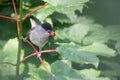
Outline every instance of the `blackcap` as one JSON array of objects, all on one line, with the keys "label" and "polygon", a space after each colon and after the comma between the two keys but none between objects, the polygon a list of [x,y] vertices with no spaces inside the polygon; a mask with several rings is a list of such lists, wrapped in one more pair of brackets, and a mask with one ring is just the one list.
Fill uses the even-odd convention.
[{"label": "blackcap", "polygon": [[47,22],[40,25],[35,22],[36,21],[30,18],[31,26],[31,30],[28,32],[30,40],[33,44],[39,47],[39,51],[41,51],[42,47],[48,42],[49,39],[49,35],[50,36],[54,37],[55,35],[55,31],[54,33],[51,25],[52,24],[47,23]]}]

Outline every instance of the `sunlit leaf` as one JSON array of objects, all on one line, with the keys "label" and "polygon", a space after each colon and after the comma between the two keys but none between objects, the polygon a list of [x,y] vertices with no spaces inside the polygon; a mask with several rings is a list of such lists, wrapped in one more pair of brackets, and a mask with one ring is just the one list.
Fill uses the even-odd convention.
[{"label": "sunlit leaf", "polygon": [[107,45],[99,43],[93,43],[93,44],[88,46],[82,47],[81,46],[80,50],[90,52],[96,55],[99,55],[107,57],[112,57],[116,55],[115,53],[116,51],[108,47]]},{"label": "sunlit leaf", "polygon": [[59,33],[58,37],[63,39],[67,38],[68,40],[73,41],[79,43],[81,43],[82,39],[85,37],[88,32],[89,28],[88,25],[78,23],[78,24],[73,25],[68,28],[64,28],[64,30],[58,30],[58,35]]},{"label": "sunlit leaf", "polygon": [[65,1],[57,0],[43,0],[55,6],[61,5],[64,6],[68,6],[68,7],[72,5],[76,6],[73,4],[82,4],[89,1],[90,0],[73,0],[75,1],[69,0],[63,0]]},{"label": "sunlit leaf", "polygon": [[108,41],[109,40],[120,40],[119,36],[120,36],[119,30],[120,32],[120,26],[118,25],[116,26],[110,26],[100,29],[98,29],[92,32],[93,33],[88,36],[83,40],[84,44],[90,44],[95,42],[104,43]]},{"label": "sunlit leaf", "polygon": [[111,80],[109,78],[105,77],[99,77],[100,75],[100,71],[98,71],[94,69],[83,69],[85,70],[81,70],[80,72],[85,75],[86,79],[87,80]]},{"label": "sunlit leaf", "polygon": [[71,27],[68,32],[68,35],[67,35],[69,39],[79,43],[81,43],[81,41],[88,32],[89,29],[87,25],[83,24],[76,24],[72,26]]},{"label": "sunlit leaf", "polygon": [[50,5],[38,11],[34,14],[32,15],[36,16],[40,21],[46,20],[45,19],[55,11],[55,7],[54,7]]},{"label": "sunlit leaf", "polygon": [[82,62],[83,63],[87,63],[92,64],[96,67],[97,67],[99,63],[99,59],[94,55],[88,52],[80,51],[79,51],[77,47],[72,46],[68,46],[67,44],[67,46],[65,45],[63,46],[57,47],[58,53],[60,54],[61,58],[70,60],[71,61],[78,63]]},{"label": "sunlit leaf", "polygon": [[[12,39],[8,40],[8,41],[3,48],[0,54],[0,61],[3,62],[9,62],[15,64],[17,59],[18,45],[18,43],[17,38]],[[16,70],[15,66],[14,66],[7,64],[0,64],[0,68],[1,74],[6,75],[15,75],[15,70]]]},{"label": "sunlit leaf", "polygon": [[[47,2],[51,4],[46,7],[36,12],[34,15],[35,16],[41,21],[45,20],[46,18],[47,17],[52,14],[52,13],[57,12],[64,14],[66,14],[67,17],[72,20],[74,17],[76,20],[77,17],[74,12],[76,10],[80,10],[82,12],[84,4],[90,0],[75,0],[77,1],[67,0],[63,1],[59,0],[55,1],[57,0],[45,0],[43,1]],[[32,10],[31,8],[30,12]]]}]

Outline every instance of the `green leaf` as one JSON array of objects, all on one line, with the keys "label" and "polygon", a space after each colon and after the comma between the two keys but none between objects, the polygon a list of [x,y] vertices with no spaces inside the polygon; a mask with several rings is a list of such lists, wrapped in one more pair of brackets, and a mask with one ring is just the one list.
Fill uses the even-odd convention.
[{"label": "green leaf", "polygon": [[[74,0],[76,1],[71,0],[67,0],[63,1],[59,0],[55,1],[57,0],[45,0],[43,1],[47,2],[51,4],[47,6],[48,7],[43,8],[35,13],[36,14],[32,14],[35,16],[41,21],[45,20],[48,16],[55,12],[60,12],[58,13],[66,14],[68,18],[72,20],[74,17],[76,20],[77,17],[74,12],[76,10],[80,10],[82,12],[84,4],[90,0]],[[34,9],[29,10],[31,11]]]},{"label": "green leaf", "polygon": [[65,36],[68,36],[68,40],[69,39],[76,42],[81,43],[81,41],[85,36],[88,32],[89,28],[87,25],[83,24],[82,24],[78,23],[80,24],[76,24],[72,26],[71,26],[68,32],[68,35]]},{"label": "green leaf", "polygon": [[58,61],[54,62],[51,66],[51,72],[47,72],[41,68],[40,67],[38,68],[33,65],[34,64],[29,64],[29,69],[30,69],[28,73],[29,77],[29,78],[24,79],[27,80],[34,80],[32,79],[41,80],[84,80],[84,78],[82,74],[78,71],[71,68],[71,66],[70,62],[66,61]]},{"label": "green leaf", "polygon": [[[56,10],[54,6],[48,5],[47,7],[43,8],[42,9],[38,11],[34,14],[32,14],[38,18],[36,19],[40,19],[38,20],[43,21],[44,20]],[[31,12],[33,10],[32,8]]]},{"label": "green leaf", "polygon": [[[84,69],[80,71],[82,73],[88,77],[98,77],[100,75],[100,71],[98,71],[94,69],[90,68],[92,69]],[[92,74],[89,74],[90,73]]]},{"label": "green leaf", "polygon": [[84,44],[86,45],[94,43],[94,42],[103,43],[109,40],[109,33],[107,31],[106,32],[104,28],[100,29],[95,30],[97,31],[91,32],[91,34],[86,37],[85,38],[83,41]]},{"label": "green leaf", "polygon": [[[7,62],[14,63],[15,64],[17,59],[18,45],[18,43],[17,38],[12,39],[8,40],[8,41],[3,48],[0,54],[0,61],[3,62]],[[14,66],[7,64],[0,64],[0,69],[1,73],[0,76],[1,74],[4,75],[15,75],[15,70],[16,70],[15,66]]]},{"label": "green leaf", "polygon": [[62,61],[57,61],[51,65],[51,71],[54,75],[54,77],[55,79],[53,80],[84,80],[84,77],[83,76],[79,71],[72,69],[71,65],[68,61],[64,60]]},{"label": "green leaf", "polygon": [[94,69],[84,69],[80,71],[81,73],[85,75],[86,80],[111,80],[109,78],[105,77],[99,77],[100,75],[100,71],[98,71]]},{"label": "green leaf", "polygon": [[109,40],[115,40],[120,41],[120,36],[119,38],[120,34],[119,32],[120,30],[120,26],[119,25],[115,25],[113,26],[109,26],[104,28],[98,29],[96,29],[96,30],[91,33],[93,34],[88,35],[83,41],[84,44],[90,44],[95,42],[104,43],[108,41]]},{"label": "green leaf", "polygon": [[80,49],[81,51],[85,51],[90,52],[96,55],[99,55],[107,57],[112,57],[116,55],[115,53],[116,51],[108,47],[107,45],[99,43],[93,43],[93,44],[88,46],[82,47]]},{"label": "green leaf", "polygon": [[[70,18],[66,15],[62,13],[54,12],[56,13],[53,13],[51,17],[54,19],[55,19],[62,23],[71,23],[71,22]],[[75,15],[71,15],[71,16],[75,16],[75,18],[76,20],[76,16]],[[74,20],[73,18],[72,20]]]},{"label": "green leaf", "polygon": [[45,70],[44,71],[42,67],[41,69],[36,67],[36,66],[32,64],[28,64],[30,71],[29,69],[28,75],[31,77],[24,79],[27,80],[34,80],[32,79],[39,80],[53,80],[53,78],[52,74],[47,72]]},{"label": "green leaf", "polygon": [[67,7],[71,6],[75,6],[75,4],[79,5],[85,3],[89,1],[90,0],[73,0],[75,1],[71,0],[63,0],[65,1],[57,0],[42,0],[49,3],[53,5],[54,6],[59,6],[59,5],[63,6],[67,6]]},{"label": "green leaf", "polygon": [[88,32],[89,28],[88,26],[84,24],[78,23],[79,24],[75,24],[69,27],[70,28],[65,28],[61,30],[58,30],[57,33],[58,35],[59,33],[58,37],[63,39],[67,39],[66,38],[71,41],[78,42],[76,43],[81,43],[82,39],[85,37]]},{"label": "green leaf", "polygon": [[81,63],[79,62],[92,64],[96,67],[97,67],[99,63],[99,59],[94,55],[88,52],[86,52],[78,50],[78,47],[72,46],[68,45],[70,46],[66,45],[63,45],[65,46],[61,46],[57,47],[57,50],[60,55],[63,59],[67,59],[74,62]]}]

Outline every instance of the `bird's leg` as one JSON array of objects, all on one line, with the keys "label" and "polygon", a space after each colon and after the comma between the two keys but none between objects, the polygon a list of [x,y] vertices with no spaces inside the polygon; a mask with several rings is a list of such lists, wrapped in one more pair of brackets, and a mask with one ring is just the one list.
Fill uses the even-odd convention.
[{"label": "bird's leg", "polygon": [[37,57],[40,57],[41,55],[41,48],[39,48],[39,54],[37,54]]},{"label": "bird's leg", "polygon": [[28,37],[26,36],[27,37],[23,38],[23,40],[25,43]]}]

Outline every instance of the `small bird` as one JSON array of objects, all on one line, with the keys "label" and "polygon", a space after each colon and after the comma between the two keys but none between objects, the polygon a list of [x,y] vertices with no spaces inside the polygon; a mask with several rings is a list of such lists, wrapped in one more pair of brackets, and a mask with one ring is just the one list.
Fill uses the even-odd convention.
[{"label": "small bird", "polygon": [[55,35],[55,33],[52,28],[51,24],[50,24],[47,22],[44,23],[40,25],[35,22],[36,21],[30,18],[31,25],[31,29],[28,33],[30,41],[35,45],[39,47],[39,52],[40,52],[43,46],[48,42],[49,38],[49,36],[50,36],[54,37]]}]

